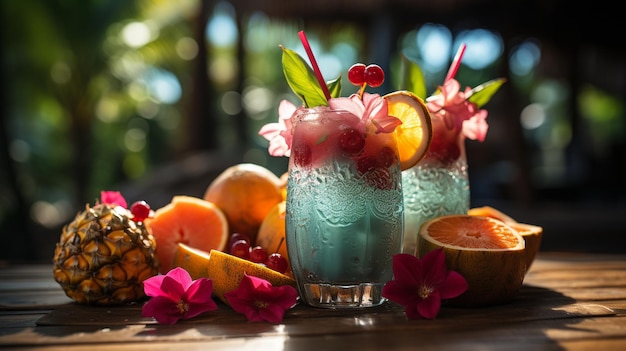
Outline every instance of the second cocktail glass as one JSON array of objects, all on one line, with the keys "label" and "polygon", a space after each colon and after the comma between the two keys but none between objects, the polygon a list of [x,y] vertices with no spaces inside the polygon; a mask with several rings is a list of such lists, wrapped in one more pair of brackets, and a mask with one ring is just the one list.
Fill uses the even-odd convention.
[{"label": "second cocktail glass", "polygon": [[395,140],[390,133],[368,133],[360,126],[361,118],[345,111],[332,110],[327,107],[299,108],[293,118],[293,136],[289,167],[289,174],[287,194],[286,239],[291,267],[299,289],[301,298],[311,306],[331,308],[357,308],[381,305],[386,300],[381,296],[382,286],[393,278],[392,265],[392,256],[400,252],[403,234],[403,201],[401,171]]}]

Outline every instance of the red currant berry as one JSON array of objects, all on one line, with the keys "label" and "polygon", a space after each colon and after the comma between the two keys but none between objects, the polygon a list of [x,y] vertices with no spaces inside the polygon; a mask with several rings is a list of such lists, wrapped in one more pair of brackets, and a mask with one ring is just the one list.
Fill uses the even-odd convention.
[{"label": "red currant berry", "polygon": [[268,258],[266,262],[265,263],[266,267],[270,268],[280,273],[285,273],[287,269],[288,264],[285,258],[279,253],[272,253]]},{"label": "red currant berry", "polygon": [[239,240],[243,240],[247,242],[250,246],[251,245],[251,241],[249,237],[245,234],[239,233],[234,233],[230,235],[228,246],[231,247],[235,242]]},{"label": "red currant berry", "polygon": [[238,240],[234,242],[230,248],[230,254],[231,254],[237,257],[245,259],[248,259],[250,254],[250,243],[245,240]]},{"label": "red currant berry", "polygon": [[250,249],[249,256],[249,260],[256,263],[264,263],[267,261],[268,257],[267,251],[262,247],[260,246],[256,246],[251,248]]},{"label": "red currant berry", "polygon": [[364,83],[365,83],[365,75],[364,75],[366,68],[365,64],[359,63],[355,63],[357,64],[352,65],[348,71],[348,78],[349,80],[353,85],[360,86]]},{"label": "red currant berry", "polygon": [[136,222],[140,222],[149,217],[151,209],[149,205],[144,201],[137,201],[132,204],[130,210],[133,215]]},{"label": "red currant berry", "polygon": [[371,64],[366,67],[364,74],[365,82],[371,87],[375,88],[381,86],[384,81],[384,72],[381,67],[375,64]]},{"label": "red currant berry", "polygon": [[341,149],[345,152],[350,155],[356,154],[362,150],[365,145],[365,140],[362,134],[355,129],[351,128],[347,128],[340,133],[339,140],[339,145]]}]

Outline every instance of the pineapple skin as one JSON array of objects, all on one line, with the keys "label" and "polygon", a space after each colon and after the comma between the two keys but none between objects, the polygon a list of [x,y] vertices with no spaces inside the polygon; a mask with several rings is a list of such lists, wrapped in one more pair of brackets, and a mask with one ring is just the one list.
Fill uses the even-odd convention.
[{"label": "pineapple skin", "polygon": [[145,298],[143,284],[144,280],[158,274],[159,270],[159,263],[156,257],[156,241],[141,222],[135,222],[130,211],[120,206],[105,204],[97,204],[91,208],[88,203],[83,211],[78,213],[73,221],[64,226],[59,241],[56,245],[53,260],[53,273],[55,281],[60,284],[66,295],[79,304],[100,305],[117,305],[141,301]]}]

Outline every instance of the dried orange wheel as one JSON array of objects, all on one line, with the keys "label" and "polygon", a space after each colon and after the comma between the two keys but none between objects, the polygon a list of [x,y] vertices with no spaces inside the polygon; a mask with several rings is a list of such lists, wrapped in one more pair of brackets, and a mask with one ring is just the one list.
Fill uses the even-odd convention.
[{"label": "dried orange wheel", "polygon": [[389,115],[399,118],[403,123],[395,129],[394,133],[398,147],[399,156],[402,170],[409,169],[418,163],[425,155],[430,145],[432,136],[432,128],[430,114],[422,99],[408,91],[395,91],[384,96],[388,103],[388,111]]}]

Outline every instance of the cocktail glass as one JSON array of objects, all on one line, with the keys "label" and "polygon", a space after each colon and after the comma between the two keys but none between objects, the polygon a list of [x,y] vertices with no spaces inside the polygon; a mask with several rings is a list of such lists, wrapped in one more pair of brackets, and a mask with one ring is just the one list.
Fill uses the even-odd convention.
[{"label": "cocktail glass", "polygon": [[418,231],[422,224],[429,220],[443,215],[464,214],[468,212],[470,204],[470,190],[465,149],[465,137],[460,129],[448,128],[443,120],[435,117],[431,119],[433,134],[431,147],[423,159],[416,165],[402,172],[402,176],[404,196],[404,210],[405,222],[403,252],[416,255]]},{"label": "cocktail glass", "polygon": [[293,137],[289,165],[286,211],[286,240],[291,267],[302,299],[308,305],[327,308],[360,308],[380,305],[386,300],[380,295],[384,284],[393,278],[392,265],[392,256],[401,251],[403,232],[403,200],[401,174],[395,139],[391,133],[375,133],[364,130],[360,117],[346,111],[332,110],[327,107],[299,108],[294,115]]}]

